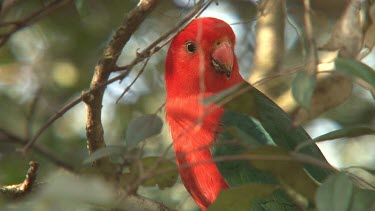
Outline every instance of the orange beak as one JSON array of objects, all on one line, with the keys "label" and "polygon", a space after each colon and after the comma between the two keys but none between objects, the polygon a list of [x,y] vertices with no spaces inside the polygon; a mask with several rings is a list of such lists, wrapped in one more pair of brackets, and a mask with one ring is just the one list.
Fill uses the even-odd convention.
[{"label": "orange beak", "polygon": [[212,54],[212,64],[214,67],[217,73],[224,74],[225,74],[227,78],[230,78],[234,60],[234,54],[230,44],[227,42],[223,42],[216,48]]}]

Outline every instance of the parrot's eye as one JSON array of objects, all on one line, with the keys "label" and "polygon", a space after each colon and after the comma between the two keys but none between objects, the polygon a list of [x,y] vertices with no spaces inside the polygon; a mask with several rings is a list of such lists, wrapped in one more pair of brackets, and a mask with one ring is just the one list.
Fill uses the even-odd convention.
[{"label": "parrot's eye", "polygon": [[190,41],[188,41],[187,43],[186,41],[185,47],[189,54],[190,53],[194,53],[196,51],[196,47],[194,43]]}]

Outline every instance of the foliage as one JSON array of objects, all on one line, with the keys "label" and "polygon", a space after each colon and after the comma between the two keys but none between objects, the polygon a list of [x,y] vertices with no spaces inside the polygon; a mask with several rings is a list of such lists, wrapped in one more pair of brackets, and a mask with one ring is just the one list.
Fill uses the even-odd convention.
[{"label": "foliage", "polygon": [[[55,113],[81,95],[84,90],[88,91],[95,71],[94,67],[103,56],[103,51],[133,8],[137,7],[138,1],[113,0],[109,1],[84,0],[46,1],[31,0],[27,1],[1,1],[0,20],[0,184],[0,186],[23,183],[29,161],[36,160],[40,165],[33,191],[23,198],[15,200],[0,192],[0,209],[34,210],[121,209],[172,210],[175,206],[182,210],[197,210],[196,205],[190,199],[178,178],[178,174],[167,126],[163,126],[163,107],[165,99],[163,83],[164,60],[166,48],[162,42],[157,42],[153,52],[140,56],[141,51],[167,31],[176,26],[176,21],[184,18],[189,11],[205,4],[183,3],[160,0],[155,10],[148,16],[126,44],[115,67],[123,67],[135,59],[135,66],[113,71],[110,77],[129,71],[120,81],[107,85],[103,100],[101,118],[106,146],[87,155],[86,112],[83,102],[70,108],[63,115],[45,130],[27,154],[23,155],[21,149]],[[277,39],[278,45],[269,47],[282,59],[262,77],[253,84],[273,100],[253,90],[239,91],[242,87],[235,87],[203,101],[208,104],[222,102],[230,109],[240,111],[251,117],[254,124],[267,130],[266,142],[274,141],[278,146],[263,146],[258,136],[249,135],[245,127],[229,127],[226,131],[234,140],[252,142],[242,153],[233,156],[255,169],[273,176],[273,184],[250,183],[223,191],[208,210],[248,210],[249,206],[282,190],[300,206],[309,210],[375,210],[374,150],[374,101],[367,95],[375,93],[374,49],[375,6],[374,1],[327,1],[317,0],[311,2],[313,30],[312,35],[305,27],[306,11],[301,1],[287,0],[287,15],[284,41]],[[249,1],[218,1],[218,5],[211,4],[207,11],[220,11],[213,15],[228,20],[237,34],[236,50],[243,75],[251,81],[250,71],[256,71],[251,63],[257,50],[255,29],[263,26],[255,21],[259,16],[257,6]],[[342,165],[333,170],[318,153],[315,142],[334,143],[340,154]],[[310,121],[325,118],[340,125],[337,130],[325,132],[312,140],[305,131]],[[332,104],[325,100],[330,90],[343,90],[328,97],[340,100]],[[282,26],[281,19],[275,17],[269,27]],[[103,160],[109,164],[104,167],[91,166]],[[316,65],[315,72],[307,72],[306,65]],[[243,126],[239,120],[230,115],[228,120]],[[317,59],[310,51],[315,42]],[[324,51],[333,54],[333,58],[322,56]],[[126,88],[126,94],[116,103],[117,99]],[[362,159],[367,163],[353,163]],[[224,159],[218,163],[231,163]],[[138,78],[137,71],[144,71]],[[307,39],[311,34],[315,40]],[[256,58],[269,58],[262,55]],[[344,158],[352,159],[345,163]],[[139,58],[147,58],[147,62]]]}]

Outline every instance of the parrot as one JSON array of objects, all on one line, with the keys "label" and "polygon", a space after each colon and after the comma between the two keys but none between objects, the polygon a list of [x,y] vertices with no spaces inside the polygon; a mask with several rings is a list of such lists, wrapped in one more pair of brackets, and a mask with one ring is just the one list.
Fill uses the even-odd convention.
[{"label": "parrot", "polygon": [[[299,126],[294,126],[291,119],[273,102],[261,92],[243,79],[240,73],[237,58],[234,52],[235,40],[235,35],[230,25],[222,20],[211,17],[196,18],[174,37],[168,49],[165,64],[166,105],[165,103],[166,118],[172,138],[179,174],[185,187],[201,210],[206,210],[216,199],[221,191],[248,183],[278,183],[265,172],[261,172],[254,168],[247,162],[242,161],[220,162],[214,162],[215,156],[232,155],[243,152],[247,148],[241,145],[219,144],[234,139],[233,134],[227,132],[234,128],[254,138],[247,140],[249,145],[279,145],[288,149],[292,150],[302,141],[310,140],[308,134]],[[258,201],[250,206],[248,210],[301,210],[293,202],[287,194],[282,191],[276,191],[270,198]],[[238,99],[245,98],[245,101],[233,102],[223,105],[216,103],[205,103],[205,99],[217,98],[222,93],[227,93],[226,97],[233,95],[234,91],[246,90],[246,94],[241,95]],[[306,164],[305,170],[319,183],[331,173],[327,170]],[[321,160],[326,161],[323,155],[314,143],[302,151]]]}]

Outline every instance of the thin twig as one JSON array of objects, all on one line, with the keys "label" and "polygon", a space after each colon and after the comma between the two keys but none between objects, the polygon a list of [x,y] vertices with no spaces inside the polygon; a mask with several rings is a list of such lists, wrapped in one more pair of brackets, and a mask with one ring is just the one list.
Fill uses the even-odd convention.
[{"label": "thin twig", "polygon": [[147,57],[146,60],[143,65],[141,69],[138,73],[134,79],[124,90],[121,94],[116,101],[117,104],[121,98],[127,93],[137,80],[144,71],[146,66],[147,66],[148,62],[150,58],[151,57]]},{"label": "thin twig", "polygon": [[[122,70],[126,70],[118,75],[104,82],[98,84],[94,87],[92,87],[87,91],[82,93],[82,95],[74,100],[63,107],[46,122],[36,133],[29,141],[22,151],[26,154],[28,151],[37,140],[44,131],[51,126],[54,122],[65,114],[65,113],[78,104],[86,97],[98,90],[116,81],[121,80],[129,74],[133,67],[144,60],[143,55],[152,55],[160,50],[162,48],[157,45],[169,36],[173,34],[174,35],[180,31],[182,26],[184,26],[189,23],[192,19],[202,12],[195,10],[190,13],[182,20],[177,23],[176,26],[164,34],[139,53],[136,58],[127,65],[120,67],[115,67],[115,71]],[[166,42],[161,45],[162,46],[166,45],[173,37],[172,35]],[[201,9],[204,10],[210,4],[204,4]],[[214,1],[211,0],[207,3],[211,3]]]},{"label": "thin twig", "polygon": [[1,4],[0,15],[0,19],[4,17],[4,16],[12,7],[18,3],[18,1],[21,1],[19,0],[10,0],[6,1],[2,1]]},{"label": "thin twig", "polygon": [[[133,183],[128,189],[128,194],[134,192],[138,187],[141,184],[148,178],[153,175],[153,173],[165,158],[172,147],[171,143],[164,151],[162,154],[151,168],[138,178],[138,180]],[[207,1],[204,5],[204,0],[200,0],[197,4],[198,6],[189,14],[182,20],[177,24],[177,28],[178,28],[180,23],[181,24],[188,23],[196,17],[200,15],[214,0],[211,0]],[[168,32],[167,33],[171,33],[171,30]],[[188,131],[188,128],[185,130]],[[195,125],[191,126],[194,127],[194,126]]]},{"label": "thin twig", "polygon": [[41,94],[41,89],[38,89],[31,103],[30,108],[30,109],[27,114],[26,118],[26,140],[27,140],[31,137],[32,133],[33,124],[34,122],[35,112],[37,108],[37,105],[39,101]]},{"label": "thin twig", "polygon": [[[308,155],[301,153],[290,152],[289,154],[285,155],[275,155],[253,154],[241,154],[222,156],[218,156],[211,159],[204,160],[183,164],[177,167],[180,169],[190,168],[194,166],[207,164],[214,163],[218,163],[232,161],[277,161],[296,162],[302,164],[308,164],[312,165],[329,170],[333,172],[339,171],[327,163]],[[142,182],[150,178],[166,174],[170,172],[175,170],[175,167],[170,167],[162,170],[156,171],[156,169],[151,171],[147,171],[145,174],[141,175],[137,182],[141,182],[138,185],[142,184]],[[202,150],[202,148],[194,150],[188,153],[196,151]],[[177,156],[186,156],[187,152]],[[172,156],[171,160],[175,160],[177,158]],[[206,146],[207,149],[210,146]]]},{"label": "thin twig", "polygon": [[[77,173],[77,172],[73,166],[67,163],[63,160],[57,157],[54,152],[51,151],[47,148],[41,145],[36,144],[33,146],[33,150],[43,156],[49,161],[60,167],[61,167],[68,171],[73,173]],[[24,145],[27,141],[15,135],[10,132],[0,128],[0,142],[6,142],[20,145]]]},{"label": "thin twig", "polygon": [[310,13],[311,13],[310,0],[304,0],[304,21],[306,33],[306,36],[308,40],[309,44],[309,53],[308,57],[312,60],[311,61],[307,61],[307,68],[306,68],[308,72],[311,76],[315,76],[317,72],[317,66],[319,62],[318,54],[315,40],[313,32],[313,28]]},{"label": "thin twig", "polygon": [[[159,1],[157,0],[140,0],[137,6],[131,11],[127,15],[124,19],[123,22],[117,30],[108,45],[105,49],[103,54],[95,68],[95,72],[93,76],[90,88],[94,88],[100,84],[106,82],[116,66],[116,63],[120,55],[122,50],[133,34],[138,28],[144,20],[151,12],[155,8]],[[101,148],[105,147],[104,137],[104,133],[101,119],[102,105],[102,101],[104,93],[106,87],[104,87],[92,92],[83,98],[87,110],[86,114],[86,127],[87,147],[90,154]],[[106,169],[112,165],[107,156],[95,161],[94,165],[100,166]]]},{"label": "thin twig", "polygon": [[33,137],[33,138],[28,141],[23,148],[23,154],[27,154],[31,147],[33,147],[33,146],[36,141],[44,131],[58,119],[61,117],[68,111],[76,105],[82,101],[82,95],[74,100],[66,106],[62,108],[43,125],[36,133]]},{"label": "thin twig", "polygon": [[0,27],[3,26],[9,26],[9,25],[13,26],[10,30],[5,33],[0,35],[0,46],[1,46],[9,39],[11,35],[20,30],[44,18],[51,14],[55,11],[65,6],[69,3],[73,1],[71,0],[56,0],[46,4],[44,7],[34,12],[21,20],[15,21],[10,22],[0,23]]}]

